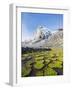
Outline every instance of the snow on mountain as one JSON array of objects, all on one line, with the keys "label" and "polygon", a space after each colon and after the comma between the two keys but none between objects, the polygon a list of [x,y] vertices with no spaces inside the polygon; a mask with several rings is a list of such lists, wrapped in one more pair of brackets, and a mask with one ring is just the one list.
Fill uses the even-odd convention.
[{"label": "snow on mountain", "polygon": [[53,34],[53,35],[49,37],[45,45],[47,47],[62,47],[63,45],[63,31],[58,31]]},{"label": "snow on mountain", "polygon": [[22,43],[22,47],[29,47],[38,48],[42,48],[45,47],[43,48],[48,47],[46,48],[51,47],[62,47],[63,43],[63,31],[62,30],[58,30],[51,32],[52,31],[47,28],[43,26],[39,26],[34,34],[34,38],[33,36],[34,39],[29,41],[23,42]]},{"label": "snow on mountain", "polygon": [[36,40],[42,39],[46,37],[44,36],[47,36],[48,34],[48,36],[52,33],[48,30],[49,29],[43,26],[39,26],[36,31],[34,36]]}]

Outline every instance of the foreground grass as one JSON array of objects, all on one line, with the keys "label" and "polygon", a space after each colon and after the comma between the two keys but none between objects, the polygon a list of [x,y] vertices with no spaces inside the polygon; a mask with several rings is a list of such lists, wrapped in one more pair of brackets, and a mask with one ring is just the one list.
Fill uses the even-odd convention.
[{"label": "foreground grass", "polygon": [[25,53],[27,54],[22,54],[22,72],[21,73],[22,77],[33,76],[47,76],[62,75],[63,73],[63,50],[60,48],[54,48],[50,51],[40,51],[29,53],[31,52]]}]

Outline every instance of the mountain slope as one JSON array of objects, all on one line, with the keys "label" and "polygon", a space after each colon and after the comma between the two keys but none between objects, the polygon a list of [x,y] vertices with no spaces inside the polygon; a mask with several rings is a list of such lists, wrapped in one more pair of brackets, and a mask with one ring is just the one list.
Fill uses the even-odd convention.
[{"label": "mountain slope", "polygon": [[63,45],[63,31],[57,31],[57,32],[53,34],[53,35],[49,37],[45,44],[47,44],[44,46],[49,47],[62,47]]},{"label": "mountain slope", "polygon": [[60,30],[56,30],[53,34],[50,30],[49,32],[48,29],[44,27],[40,27],[42,26],[38,27],[36,33],[35,31],[34,39],[27,42],[22,42],[22,47],[26,47],[39,48],[54,48],[52,47],[58,48],[62,48],[63,44],[63,30],[59,29]]}]

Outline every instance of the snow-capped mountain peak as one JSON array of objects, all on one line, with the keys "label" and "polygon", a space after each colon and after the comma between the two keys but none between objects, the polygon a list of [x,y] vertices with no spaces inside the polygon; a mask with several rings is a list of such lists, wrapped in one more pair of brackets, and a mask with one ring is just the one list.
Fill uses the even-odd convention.
[{"label": "snow-capped mountain peak", "polygon": [[51,35],[51,33],[47,27],[43,26],[39,26],[34,34],[34,38],[37,40],[48,38],[49,35]]},{"label": "snow-capped mountain peak", "polygon": [[43,26],[38,26],[35,32],[34,31],[33,39],[29,41],[23,42],[22,43],[22,47],[28,47],[37,48],[50,47],[61,47],[63,44],[63,31],[61,30],[55,30],[53,31],[48,29],[47,27]]}]

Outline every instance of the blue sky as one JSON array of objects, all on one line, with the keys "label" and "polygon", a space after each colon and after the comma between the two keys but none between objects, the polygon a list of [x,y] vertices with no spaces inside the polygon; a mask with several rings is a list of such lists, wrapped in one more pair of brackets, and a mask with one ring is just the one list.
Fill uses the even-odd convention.
[{"label": "blue sky", "polygon": [[33,13],[21,12],[21,19],[22,33],[22,41],[30,39],[32,39],[33,35],[33,34],[37,28],[37,27],[42,25],[43,26],[47,27],[48,28],[52,31],[56,30],[60,28],[63,28],[63,14],[48,14],[40,13],[42,14],[38,13]]}]

